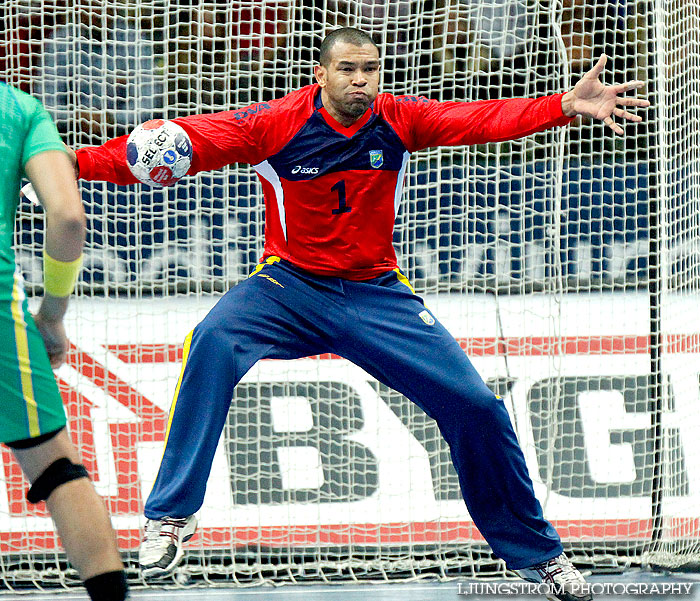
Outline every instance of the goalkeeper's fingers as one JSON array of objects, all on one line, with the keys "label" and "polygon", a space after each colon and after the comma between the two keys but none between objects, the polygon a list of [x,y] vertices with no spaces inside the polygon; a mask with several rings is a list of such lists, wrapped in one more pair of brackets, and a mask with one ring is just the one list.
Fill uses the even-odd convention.
[{"label": "goalkeeper's fingers", "polygon": [[616,123],[613,121],[612,117],[608,116],[603,120],[604,122],[611,130],[617,134],[623,134],[624,130]]},{"label": "goalkeeper's fingers", "polygon": [[642,122],[642,117],[629,112],[619,108],[615,108],[613,111],[613,115],[630,121],[637,122]]},{"label": "goalkeeper's fingers", "polygon": [[594,78],[598,78],[604,69],[607,62],[607,58],[608,58],[606,54],[601,54],[597,62],[589,72],[588,75]]}]

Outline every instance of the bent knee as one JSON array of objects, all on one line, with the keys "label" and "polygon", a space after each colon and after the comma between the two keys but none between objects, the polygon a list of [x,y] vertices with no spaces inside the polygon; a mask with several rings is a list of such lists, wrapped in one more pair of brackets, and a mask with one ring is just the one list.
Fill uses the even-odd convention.
[{"label": "bent knee", "polygon": [[454,413],[456,421],[475,423],[475,420],[485,425],[494,423],[508,417],[503,400],[485,385],[460,391],[454,406]]}]

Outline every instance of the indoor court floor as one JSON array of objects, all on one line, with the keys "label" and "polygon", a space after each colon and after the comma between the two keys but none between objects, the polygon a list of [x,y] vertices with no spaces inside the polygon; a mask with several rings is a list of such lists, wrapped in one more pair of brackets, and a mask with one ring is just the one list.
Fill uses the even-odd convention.
[{"label": "indoor court floor", "polygon": [[[253,588],[210,588],[192,587],[188,588],[132,589],[132,601],[345,601],[493,601],[504,599],[511,601],[536,601],[545,597],[538,595],[464,594],[471,583],[484,584],[485,580],[456,580],[448,582],[406,582],[371,584],[306,585],[264,586]],[[700,574],[678,574],[629,571],[620,575],[608,574],[588,577],[588,581],[594,585],[615,584],[614,590],[622,590],[623,585],[632,585],[641,590],[640,584],[647,584],[647,594],[617,594],[612,592],[595,595],[596,600],[617,601],[636,599],[647,601],[669,600],[676,598],[686,600],[700,600]],[[54,599],[58,601],[87,601],[87,594],[77,589],[65,592],[57,590],[42,592],[31,591],[14,593],[0,592],[1,601],[36,601]],[[671,591],[665,594],[648,592],[654,590],[662,590],[664,585]],[[685,585],[673,592],[668,585]]]}]

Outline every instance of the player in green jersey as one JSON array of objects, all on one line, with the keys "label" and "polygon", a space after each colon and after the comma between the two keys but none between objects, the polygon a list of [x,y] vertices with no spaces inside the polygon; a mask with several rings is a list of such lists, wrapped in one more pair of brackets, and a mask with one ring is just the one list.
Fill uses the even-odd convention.
[{"label": "player in green jersey", "polygon": [[[105,505],[96,492],[65,429],[66,417],[52,369],[65,361],[67,346],[63,317],[80,268],[82,248],[85,236],[85,217],[72,166],[52,120],[40,103],[25,93],[0,82],[0,401],[3,417],[0,421],[0,441],[10,447],[31,484],[27,497],[32,504],[45,500],[70,561],[78,571],[92,600],[122,601],[128,597],[125,574]],[[16,271],[12,246],[15,215],[18,203],[20,180],[24,174],[31,180],[46,213],[44,261],[44,297],[35,318],[29,313],[20,274]]]}]

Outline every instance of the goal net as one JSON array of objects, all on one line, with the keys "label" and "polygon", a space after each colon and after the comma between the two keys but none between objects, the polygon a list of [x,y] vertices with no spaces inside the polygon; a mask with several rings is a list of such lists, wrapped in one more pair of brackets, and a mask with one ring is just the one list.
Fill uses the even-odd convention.
[{"label": "goal net", "polygon": [[[237,109],[282,95],[310,82],[321,38],[336,26],[357,26],[375,35],[383,59],[382,90],[449,101],[554,94],[569,89],[603,51],[609,56],[606,83],[644,79],[653,107],[619,137],[591,119],[508,143],[427,150],[411,156],[394,239],[402,270],[462,346],[486,381],[507,403],[541,504],[577,563],[594,568],[649,564],[679,567],[698,560],[700,441],[698,368],[700,364],[698,150],[697,112],[699,0],[465,0],[194,2],[122,0],[6,0],[0,10],[0,71],[8,82],[42,99],[71,147],[101,143],[154,116],[170,117]],[[487,548],[464,506],[448,451],[433,421],[408,401],[342,358],[325,356],[291,361],[262,361],[238,385],[214,462],[197,534],[178,578],[247,584],[263,582],[502,575],[505,567]],[[69,416],[69,431],[110,511],[123,553],[133,560],[140,541],[143,506],[159,465],[170,403],[180,370],[182,340],[229,287],[244,279],[262,255],[263,195],[251,167],[235,165],[186,179],[168,190],[80,183],[89,224],[84,270],[66,322],[71,344],[70,360],[56,372]],[[3,448],[0,478],[0,572],[4,586],[74,582],[44,506],[30,507],[24,499],[27,486],[9,452]],[[17,258],[33,303],[41,292],[42,212],[23,200],[16,233]]]}]

